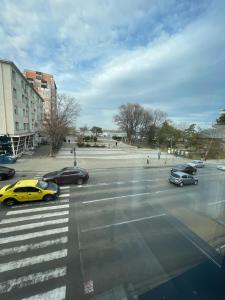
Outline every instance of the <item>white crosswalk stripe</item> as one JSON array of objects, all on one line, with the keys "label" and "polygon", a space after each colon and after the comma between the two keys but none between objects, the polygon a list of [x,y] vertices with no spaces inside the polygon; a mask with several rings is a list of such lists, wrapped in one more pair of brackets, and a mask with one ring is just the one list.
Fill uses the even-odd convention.
[{"label": "white crosswalk stripe", "polygon": [[[27,298],[23,298],[23,300],[61,300],[66,298],[66,285],[59,284],[56,288],[46,291],[40,289],[43,283],[65,277],[67,273],[67,268],[65,264],[68,252],[67,248],[69,227],[67,226],[69,221],[69,214],[70,186],[64,186],[60,188],[59,199],[55,201],[43,202],[31,202],[12,207],[7,211],[6,215],[0,222],[0,258],[1,256],[0,270],[1,278],[4,278],[3,273],[10,272],[10,277],[5,277],[5,281],[0,281],[0,297],[15,290],[19,298],[19,291],[27,287],[32,286],[31,294],[26,294]],[[35,177],[40,180],[44,174],[38,172]],[[40,284],[38,289],[35,293],[35,285]],[[49,267],[48,266],[51,261],[56,265]],[[38,269],[40,263],[41,267],[40,273]],[[24,270],[21,275],[20,270]]]},{"label": "white crosswalk stripe", "polygon": [[62,286],[64,287],[57,288],[49,291],[45,293],[40,294],[26,298],[20,299],[23,300],[61,300],[65,299],[66,293],[66,286]]},{"label": "white crosswalk stripe", "polygon": [[0,254],[0,256],[2,256],[14,254],[25,252],[31,250],[43,249],[44,248],[55,245],[64,244],[68,242],[68,238],[65,236],[63,236],[63,237],[55,239],[43,241],[43,242],[32,244],[27,244],[10,248],[1,249]]},{"label": "white crosswalk stripe", "polygon": [[69,197],[71,195],[69,194],[61,194],[60,193],[59,198]]},{"label": "white crosswalk stripe", "polygon": [[8,271],[13,270],[24,267],[29,266],[36,264],[47,262],[61,258],[63,258],[67,256],[67,249],[63,249],[61,250],[52,252],[41,255],[30,257],[25,258],[23,259],[12,261],[5,263],[0,264],[0,273],[2,273]]},{"label": "white crosswalk stripe", "polygon": [[44,282],[51,279],[56,278],[62,277],[66,275],[66,267],[61,267],[63,268],[57,268],[43,272],[39,272],[37,273],[31,274],[13,279],[0,283],[0,293],[4,293],[9,292],[14,288],[21,288],[32,285],[42,282]]},{"label": "white crosswalk stripe", "polygon": [[67,199],[62,199],[53,201],[55,202],[49,201],[51,202],[44,202],[44,204],[41,200],[41,202],[29,203],[31,202],[27,203],[22,203],[18,206],[13,206],[9,208],[15,210],[20,210],[21,208],[28,207],[35,207],[33,206],[39,207],[41,206],[46,207],[50,207],[56,205],[61,205],[61,203],[65,203],[69,202],[69,198]]},{"label": "white crosswalk stripe", "polygon": [[57,205],[45,207],[38,207],[30,209],[20,209],[7,212],[7,215],[15,215],[19,214],[35,212],[40,211],[54,210],[56,209],[69,208],[69,204],[64,204],[66,205]]},{"label": "white crosswalk stripe", "polygon": [[29,239],[51,235],[55,235],[56,234],[68,232],[68,228],[67,226],[65,227],[48,230],[46,230],[35,232],[24,234],[23,234],[12,236],[1,238],[0,239],[0,244],[8,244],[6,243],[21,241]]},{"label": "white crosswalk stripe", "polygon": [[60,190],[69,189],[71,187],[69,186],[62,186],[61,185]]},{"label": "white crosswalk stripe", "polygon": [[[67,210],[65,211],[55,212],[51,213],[39,214],[28,216],[21,217],[9,218],[3,219],[0,223],[0,225],[4,224],[8,224],[17,222],[21,222],[30,220],[41,219],[53,217],[63,216],[64,215],[68,215],[69,213],[69,211]],[[0,231],[1,233],[1,229]]]},{"label": "white crosswalk stripe", "polygon": [[13,226],[9,227],[1,228],[0,233],[6,233],[18,231],[31,229],[35,228],[42,227],[46,226],[59,224],[66,223],[68,222],[68,218],[60,218],[62,219],[58,219],[46,221],[41,222],[29,223],[29,224]]}]

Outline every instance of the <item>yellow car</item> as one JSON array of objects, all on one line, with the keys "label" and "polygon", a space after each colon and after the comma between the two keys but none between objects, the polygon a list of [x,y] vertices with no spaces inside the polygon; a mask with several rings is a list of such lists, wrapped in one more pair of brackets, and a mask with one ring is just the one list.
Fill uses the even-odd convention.
[{"label": "yellow car", "polygon": [[42,181],[35,179],[31,179],[29,180],[21,180],[11,185],[7,185],[3,187],[0,191],[0,202],[4,204],[4,205],[11,206],[19,202],[39,200],[49,201],[55,199],[59,193],[59,189],[58,185],[54,183],[50,183]]}]

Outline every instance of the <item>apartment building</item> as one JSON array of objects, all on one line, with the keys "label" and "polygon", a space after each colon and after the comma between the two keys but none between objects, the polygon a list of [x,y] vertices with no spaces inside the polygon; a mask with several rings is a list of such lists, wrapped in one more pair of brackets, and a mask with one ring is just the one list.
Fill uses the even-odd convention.
[{"label": "apartment building", "polygon": [[[4,60],[0,60],[0,137],[8,137],[11,147],[10,147],[12,155],[19,156],[26,150],[35,147],[39,140],[39,133],[41,130],[43,122],[43,104],[44,100],[29,82],[23,74],[13,62]],[[0,146],[0,154],[2,152]]]},{"label": "apartment building", "polygon": [[41,95],[44,100],[44,119],[50,117],[51,113],[55,111],[57,108],[57,89],[55,81],[53,75],[37,71],[29,70],[24,70],[24,74],[27,79],[33,86],[37,92]]}]

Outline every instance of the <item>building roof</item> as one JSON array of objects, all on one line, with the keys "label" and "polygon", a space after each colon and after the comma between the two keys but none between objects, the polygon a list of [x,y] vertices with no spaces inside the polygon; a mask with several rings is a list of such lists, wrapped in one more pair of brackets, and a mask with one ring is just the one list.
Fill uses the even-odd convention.
[{"label": "building roof", "polygon": [[44,102],[44,99],[42,97],[34,88],[29,82],[22,72],[19,69],[12,61],[4,60],[5,59],[0,59],[0,63],[3,63],[11,65],[12,67],[16,69],[19,74],[20,72],[20,74],[27,83],[36,94],[41,98],[42,102]]}]

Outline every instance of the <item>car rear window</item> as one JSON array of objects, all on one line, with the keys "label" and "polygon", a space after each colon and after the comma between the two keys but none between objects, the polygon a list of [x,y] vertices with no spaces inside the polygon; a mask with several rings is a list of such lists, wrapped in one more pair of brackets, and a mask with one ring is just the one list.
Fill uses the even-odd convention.
[{"label": "car rear window", "polygon": [[38,181],[36,186],[42,189],[47,189],[49,185],[49,183],[44,181]]}]

